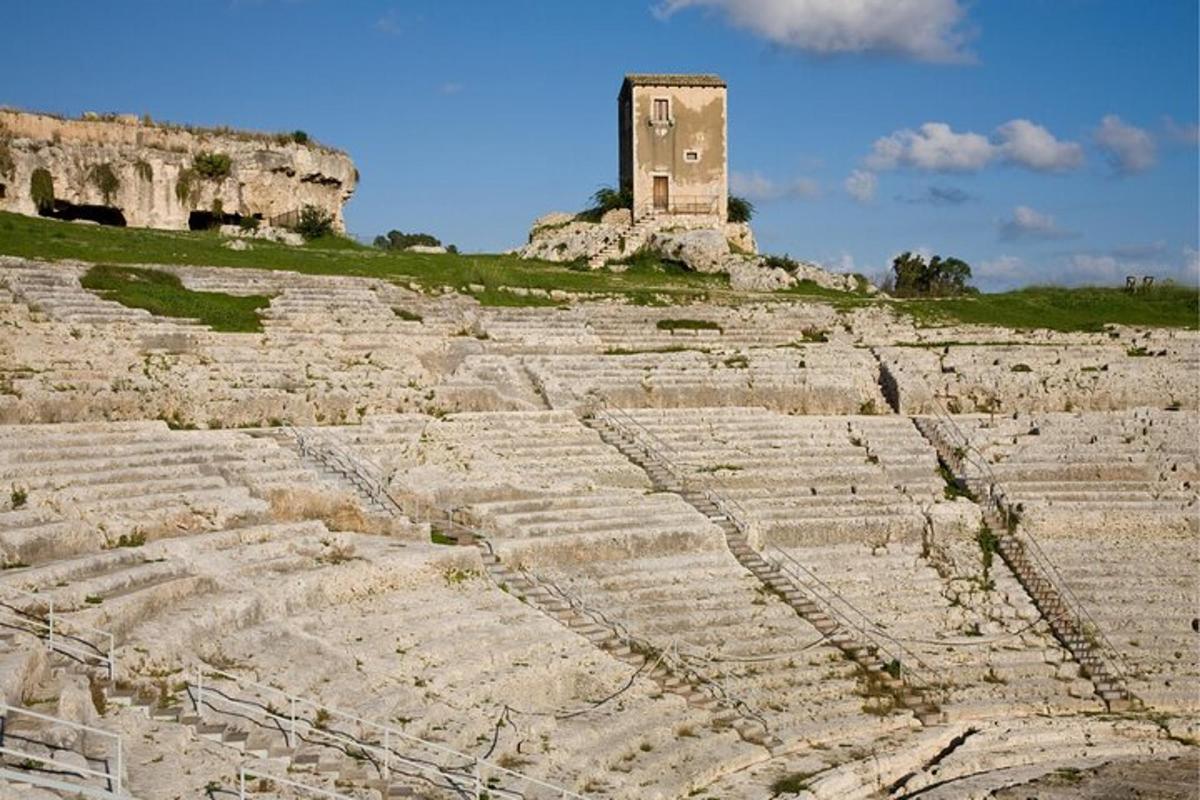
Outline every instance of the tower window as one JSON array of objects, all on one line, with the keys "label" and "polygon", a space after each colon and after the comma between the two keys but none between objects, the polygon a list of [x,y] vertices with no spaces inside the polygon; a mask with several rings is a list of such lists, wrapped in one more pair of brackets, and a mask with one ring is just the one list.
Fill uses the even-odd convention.
[{"label": "tower window", "polygon": [[696,150],[684,150],[683,157],[685,162],[694,163],[700,161],[700,153]]},{"label": "tower window", "polygon": [[670,102],[668,98],[655,98],[653,101],[653,109],[652,118],[655,123],[666,123],[670,121]]}]

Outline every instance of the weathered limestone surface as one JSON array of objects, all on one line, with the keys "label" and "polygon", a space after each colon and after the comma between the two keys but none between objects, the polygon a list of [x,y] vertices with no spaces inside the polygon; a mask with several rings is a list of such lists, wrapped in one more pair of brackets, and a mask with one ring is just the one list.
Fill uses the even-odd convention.
[{"label": "weathered limestone surface", "polygon": [[[99,206],[118,209],[129,226],[187,230],[191,211],[212,212],[216,203],[224,215],[257,216],[267,219],[313,205],[332,215],[336,229],[344,230],[342,209],[356,188],[358,174],[348,155],[322,146],[278,141],[272,136],[221,131],[194,131],[142,123],[136,118],[67,120],[45,115],[0,109],[0,148],[9,154],[12,167],[0,175],[0,209],[34,216],[39,212],[31,195],[31,176],[36,169],[48,170],[53,179],[55,200],[75,206]],[[183,191],[180,182],[199,153],[227,154],[232,162],[230,174],[222,179],[185,178]],[[107,198],[93,176],[93,169],[107,164],[118,183]]]},{"label": "weathered limestone surface", "polygon": [[[930,797],[1069,796],[1076,785],[1100,795],[1178,797],[1200,733],[1200,668],[1195,645],[1200,425],[1192,397],[1200,336],[1125,328],[1073,335],[959,325],[923,329],[879,306],[847,312],[810,301],[656,307],[591,301],[558,308],[483,307],[454,293],[435,297],[377,280],[195,267],[165,267],[191,289],[270,297],[261,332],[229,335],[126,307],[81,288],[85,265],[0,258],[0,590],[23,589],[71,622],[113,632],[122,679],[168,703],[186,703],[188,675],[204,664],[391,725],[600,800],[762,799],[779,780],[806,774],[804,798],[870,798],[886,787]],[[944,688],[943,722],[922,728],[909,713],[889,707],[815,627],[737,561],[715,520],[652,477],[580,419],[608,401],[665,446],[690,481],[736,503],[754,545],[795,560],[905,650],[902,665]],[[1014,574],[980,542],[981,506],[949,485],[911,410],[946,404],[1065,584],[1115,649],[1147,714],[1103,714],[1092,683],[1054,638]],[[238,751],[196,735],[185,724],[126,708],[95,709],[85,677],[33,635],[0,636],[0,690],[5,700],[124,733],[130,793],[143,798],[237,791],[229,776],[264,740]],[[537,573],[650,648],[603,648],[595,618],[491,579],[478,549],[441,545],[439,518],[394,515],[295,447],[288,424],[370,462],[394,497],[450,510],[485,535],[506,568]],[[655,664],[667,651],[762,719],[781,743],[768,749],[729,726],[739,712],[690,701]],[[300,768],[283,774],[324,788],[366,797],[362,777]],[[40,796],[0,782],[0,798]],[[1002,411],[967,414],[994,398]],[[72,747],[68,730],[43,731]]]}]

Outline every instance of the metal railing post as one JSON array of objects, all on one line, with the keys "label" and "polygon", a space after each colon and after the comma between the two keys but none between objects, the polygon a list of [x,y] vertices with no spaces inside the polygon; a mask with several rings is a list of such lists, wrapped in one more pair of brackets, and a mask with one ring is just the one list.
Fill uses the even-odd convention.
[{"label": "metal railing post", "polygon": [[481,800],[482,796],[482,790],[481,767],[480,763],[477,759],[474,763],[474,777],[475,785],[474,800]]},{"label": "metal railing post", "polygon": [[122,738],[117,738],[116,757],[115,791],[118,796],[122,793],[123,765],[123,761]]},{"label": "metal railing post", "polygon": [[288,746],[294,749],[296,745],[297,728],[296,723],[296,701],[295,697],[289,697],[289,718],[290,726],[288,740]]},{"label": "metal railing post", "polygon": [[239,800],[245,800],[245,788],[246,774],[244,764],[239,771]]},{"label": "metal railing post", "polygon": [[202,720],[204,715],[203,708],[203,668],[197,665],[196,696],[196,708],[197,716]]},{"label": "metal railing post", "polygon": [[391,755],[390,742],[390,729],[385,727],[384,730],[384,753],[383,776],[385,781],[390,780],[390,759]]},{"label": "metal railing post", "polygon": [[55,622],[54,605],[52,599],[49,600],[48,619],[48,647],[54,650]]}]

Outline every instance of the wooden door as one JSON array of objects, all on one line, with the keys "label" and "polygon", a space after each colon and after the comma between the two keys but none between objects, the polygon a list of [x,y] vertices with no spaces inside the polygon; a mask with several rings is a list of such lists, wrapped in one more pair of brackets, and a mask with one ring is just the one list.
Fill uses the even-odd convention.
[{"label": "wooden door", "polygon": [[668,176],[654,176],[653,181],[653,205],[655,210],[665,211],[669,210],[669,180]]}]

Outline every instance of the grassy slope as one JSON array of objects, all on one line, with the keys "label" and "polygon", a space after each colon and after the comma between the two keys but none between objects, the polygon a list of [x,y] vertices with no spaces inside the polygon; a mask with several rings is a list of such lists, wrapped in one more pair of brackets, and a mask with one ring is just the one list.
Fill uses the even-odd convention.
[{"label": "grassy slope", "polygon": [[[340,239],[313,242],[301,249],[254,240],[251,251],[234,251],[222,246],[223,239],[213,233],[174,232],[78,225],[0,212],[0,253],[42,259],[72,259],[111,264],[182,264],[293,270],[301,273],[353,275],[413,283],[430,289],[446,285],[463,290],[471,283],[485,288],[471,291],[485,305],[550,305],[553,301],[501,291],[502,286],[591,293],[621,294],[634,302],[709,300],[733,302],[741,299],[816,300],[843,308],[882,303],[864,296],[832,292],[808,283],[779,293],[750,295],[732,292],[724,276],[702,275],[641,260],[623,273],[571,270],[565,266],[501,255],[445,255],[383,252]],[[1011,292],[947,300],[901,300],[889,305],[922,323],[931,325],[964,322],[1019,328],[1049,328],[1062,331],[1099,329],[1104,323],[1172,327],[1200,328],[1200,296],[1195,289],[1162,286],[1147,294],[1129,295],[1118,289],[1065,289],[1040,287]]]},{"label": "grassy slope", "polygon": [[940,300],[904,300],[905,309],[920,322],[930,324],[952,321],[1026,329],[1045,328],[1062,331],[1079,331],[1098,330],[1107,323],[1141,326],[1200,328],[1200,297],[1196,290],[1178,286],[1160,286],[1148,292],[1130,295],[1121,289],[1092,287],[1069,289],[1054,287],[1033,287],[1004,293]]},{"label": "grassy slope", "polygon": [[384,252],[342,239],[319,240],[298,248],[255,240],[250,250],[236,251],[221,246],[226,240],[211,232],[180,232],[88,226],[0,213],[0,253],[42,259],[77,259],[95,263],[126,264],[182,264],[293,270],[301,273],[348,275],[386,279],[434,288],[446,285],[462,289],[473,283],[486,289],[475,292],[485,304],[538,304],[538,300],[495,290],[500,286],[581,292],[609,292],[629,295],[631,299],[644,301],[655,292],[680,300],[699,299],[713,293],[728,292],[728,282],[723,276],[701,275],[680,270],[639,268],[622,273],[578,271],[546,262],[522,260],[514,256],[434,254]]},{"label": "grassy slope", "polygon": [[228,332],[257,332],[263,330],[257,313],[258,309],[267,307],[270,298],[263,296],[234,296],[222,293],[193,291],[186,289],[176,275],[156,270],[99,265],[90,269],[81,281],[84,287],[98,292],[107,299],[115,300],[128,307],[141,308],[160,316],[196,319],[217,331]]}]

